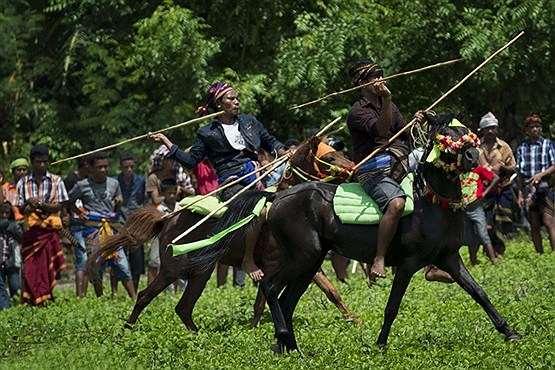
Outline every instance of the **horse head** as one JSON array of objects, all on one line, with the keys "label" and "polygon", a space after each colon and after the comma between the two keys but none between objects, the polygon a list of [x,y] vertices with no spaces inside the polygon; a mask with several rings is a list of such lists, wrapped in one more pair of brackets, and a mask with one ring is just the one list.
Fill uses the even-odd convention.
[{"label": "horse head", "polygon": [[288,162],[279,185],[280,190],[302,182],[313,181],[317,181],[335,183],[345,182],[350,175],[350,171],[354,167],[354,163],[350,160],[341,152],[337,151],[330,146],[322,142],[321,138],[314,136],[302,143],[291,157]]},{"label": "horse head", "polygon": [[431,192],[441,200],[454,204],[460,204],[462,197],[459,175],[471,171],[478,165],[479,153],[477,148],[480,142],[476,135],[452,116],[427,116],[429,127],[429,138],[422,165],[422,174]]}]

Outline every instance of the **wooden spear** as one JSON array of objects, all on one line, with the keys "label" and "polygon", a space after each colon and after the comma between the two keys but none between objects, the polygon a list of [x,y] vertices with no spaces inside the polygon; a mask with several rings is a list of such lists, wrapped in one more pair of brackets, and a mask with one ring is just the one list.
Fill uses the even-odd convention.
[{"label": "wooden spear", "polygon": [[[289,110],[299,109],[319,102],[330,98],[336,96],[348,93],[363,88],[372,84],[376,83],[378,81],[372,81],[367,83],[347,89],[336,92],[329,94],[317,99],[301,104],[290,107]],[[381,80],[383,81],[392,79],[403,76],[407,76],[413,74],[425,71],[439,67],[449,65],[460,62],[464,60],[464,58],[460,58],[438,63],[424,67],[409,71],[403,72],[386,77]]]},{"label": "wooden spear", "polygon": [[[97,149],[81,154],[60,160],[50,163],[53,165],[79,158],[95,153],[106,150],[111,149],[124,144],[141,139],[145,138],[150,134],[148,133],[129,139],[125,140],[121,142],[104,147]],[[218,116],[224,113],[224,111],[214,113],[193,119],[178,124],[152,132],[153,133],[160,133],[184,126],[199,122],[208,119]]]},{"label": "wooden spear", "polygon": [[[257,173],[262,171],[267,168],[273,165],[281,159],[277,157],[275,160],[261,167],[256,170],[245,175],[231,182],[208,193],[192,202],[185,207],[181,208],[170,213],[164,215],[163,218],[167,218],[172,217],[176,214],[186,209],[188,209],[193,205],[201,201],[206,198],[232,186]],[[318,132],[315,136],[321,136],[343,117],[337,117]]]},{"label": "wooden spear", "polygon": [[282,157],[277,160],[273,162],[273,167],[265,173],[260,176],[256,181],[254,181],[242,189],[229,199],[223,203],[216,209],[210,212],[210,213],[200,220],[197,223],[186,230],[181,234],[173,239],[171,243],[176,243],[176,242],[190,233],[219,211],[230,203],[234,200],[241,194],[256,185],[257,182],[261,180],[265,177],[269,175],[272,171],[278,167],[288,159],[288,157]]},{"label": "wooden spear", "polygon": [[[429,111],[434,108],[449,95],[485,65],[491,61],[495,57],[511,45],[525,33],[522,30],[518,35],[498,50],[492,54],[454,86],[450,90],[445,93],[431,105],[424,111]],[[388,142],[382,145],[371,153],[356,165],[353,169],[353,171],[357,170],[358,168],[381,151],[388,146],[395,140],[404,132],[411,128],[415,124],[416,120],[413,118],[409,123],[394,135],[391,138]]]}]

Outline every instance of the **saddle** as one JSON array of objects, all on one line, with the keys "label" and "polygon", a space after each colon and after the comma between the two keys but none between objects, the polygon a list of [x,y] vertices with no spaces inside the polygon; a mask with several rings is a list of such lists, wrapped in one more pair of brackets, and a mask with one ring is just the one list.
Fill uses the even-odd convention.
[{"label": "saddle", "polygon": [[[346,183],[338,186],[333,201],[333,207],[335,213],[343,224],[360,224],[364,225],[371,224],[378,224],[383,216],[377,205],[364,190],[362,186],[358,183]],[[414,211],[414,197],[413,190],[414,174],[410,173],[401,181],[401,186],[407,196],[403,216],[406,216]]]},{"label": "saddle", "polygon": [[[211,212],[219,207],[222,203],[217,196],[210,196],[206,197],[199,195],[193,195],[183,198],[179,203],[180,208],[188,208],[192,212],[204,216],[208,215]],[[227,207],[224,207],[213,215],[214,218],[221,218],[227,209]]]},{"label": "saddle", "polygon": [[[198,214],[202,216],[206,216],[219,207],[224,203],[218,197],[214,196],[209,196],[193,195],[182,199],[179,203],[180,208],[188,208],[192,212]],[[215,218],[220,219],[227,210],[227,206],[221,209],[212,216]],[[277,191],[277,187],[272,186],[265,189],[266,192],[272,192],[272,193]],[[267,203],[268,207],[272,203]]]}]

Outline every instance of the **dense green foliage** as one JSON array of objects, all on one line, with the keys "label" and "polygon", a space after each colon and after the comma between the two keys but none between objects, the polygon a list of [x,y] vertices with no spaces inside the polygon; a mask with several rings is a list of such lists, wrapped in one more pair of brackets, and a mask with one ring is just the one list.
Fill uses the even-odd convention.
[{"label": "dense green foliage", "polygon": [[[491,109],[500,119],[503,137],[515,144],[523,138],[521,121],[530,110],[541,110],[548,125],[553,119],[555,88],[549,81],[555,73],[553,59],[555,2],[548,0],[455,1],[451,0],[412,1],[341,0],[280,2],[265,0],[216,1],[144,0],[130,2],[122,0],[5,0],[0,3],[0,141],[5,142],[3,168],[9,154],[26,153],[31,145],[40,141],[52,146],[54,159],[61,159],[193,118],[196,107],[202,104],[208,85],[218,79],[229,81],[239,90],[244,112],[256,114],[279,138],[301,137],[306,129],[321,126],[337,115],[346,113],[357,94],[344,95],[301,110],[291,111],[289,107],[350,86],[347,74],[348,66],[357,59],[369,56],[380,62],[388,75],[463,56],[466,62],[390,82],[395,100],[408,118],[416,111],[427,107],[483,60],[523,29],[526,35],[443,102],[437,110],[460,112],[471,127],[476,127],[480,116]],[[195,127],[172,131],[171,137],[185,146],[192,142]],[[144,156],[152,150],[152,144],[142,141],[120,148]],[[68,164],[58,167],[58,172],[67,172]]]},{"label": "dense green foliage", "polygon": [[[481,256],[482,264],[470,269],[471,273],[487,292],[492,302],[509,323],[522,337],[521,341],[505,342],[502,335],[498,334],[482,309],[459,286],[426,282],[420,272],[414,277],[402,303],[399,315],[393,326],[388,345],[384,351],[374,345],[381,325],[384,308],[391,284],[391,276],[379,285],[369,289],[360,271],[349,277],[349,285],[340,284],[334,279],[347,304],[364,322],[359,326],[345,322],[340,314],[313,285],[301,300],[294,319],[299,343],[304,354],[274,355],[269,348],[273,341],[273,327],[268,312],[264,317],[260,328],[248,330],[255,290],[251,284],[243,291],[230,287],[216,289],[213,279],[197,305],[194,316],[201,329],[197,334],[186,332],[173,309],[179,298],[169,294],[161,295],[145,310],[134,330],[123,330],[122,326],[133,305],[127,297],[94,299],[91,290],[85,300],[75,298],[72,289],[57,290],[58,301],[43,310],[20,306],[0,312],[0,369],[32,369],[65,368],[70,369],[121,368],[254,369],[412,369],[425,368],[450,369],[553,369],[555,362],[553,351],[555,318],[555,271],[555,253],[536,255],[528,237],[510,242],[504,259],[494,268]],[[332,275],[327,261],[324,268]]]}]

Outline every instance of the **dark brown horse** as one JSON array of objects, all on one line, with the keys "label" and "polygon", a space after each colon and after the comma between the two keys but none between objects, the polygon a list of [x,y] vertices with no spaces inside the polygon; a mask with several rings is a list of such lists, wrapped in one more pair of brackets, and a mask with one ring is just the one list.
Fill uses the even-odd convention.
[{"label": "dark brown horse", "polygon": [[[222,221],[221,227],[225,227],[224,218],[240,217],[243,213],[252,208],[254,202],[265,196],[274,201],[268,212],[268,223],[272,235],[283,249],[287,259],[260,283],[272,314],[277,342],[273,349],[279,352],[298,349],[293,329],[292,319],[294,310],[301,296],[305,292],[313,274],[317,271],[329,250],[333,250],[343,255],[361,261],[372,262],[376,251],[378,225],[355,225],[343,224],[334,213],[332,202],[337,186],[318,183],[306,183],[276,194],[253,192],[243,195],[231,204]],[[436,122],[427,134],[428,142],[424,159],[426,159],[434,147],[439,148],[436,133],[440,133],[460,145],[455,153],[443,152],[433,163],[421,162],[417,176],[420,189],[414,212],[402,218],[386,256],[386,265],[397,266],[393,284],[386,307],[384,321],[377,343],[380,348],[386,345],[391,326],[397,314],[403,296],[413,275],[427,265],[433,264],[448,272],[459,285],[478,303],[483,307],[499,332],[505,335],[506,339],[517,339],[518,335],[512,330],[493,306],[485,293],[469,274],[464,265],[459,254],[464,223],[462,211],[457,207],[453,210],[443,207],[449,203],[455,204],[461,200],[461,189],[458,175],[460,170],[473,168],[468,164],[477,159],[477,149],[464,143],[469,136],[466,127],[445,127]],[[214,258],[230,246],[224,239],[200,253],[192,263],[212,265],[210,258]],[[439,199],[441,203],[434,202],[431,198]]]},{"label": "dark brown horse", "polygon": [[[133,214],[119,234],[108,239],[97,253],[88,259],[92,262],[97,255],[108,256],[121,245],[132,249],[155,237],[160,236],[160,272],[150,285],[138,294],[138,300],[125,326],[133,325],[144,308],[170,284],[178,278],[188,278],[188,284],[175,309],[187,328],[193,331],[199,330],[192,319],[192,312],[210,277],[212,269],[205,269],[200,273],[189,265],[188,260],[190,256],[194,256],[197,252],[191,252],[187,255],[173,256],[171,248],[165,247],[182,232],[198,222],[203,216],[184,210],[165,220],[162,214],[154,208],[145,208]],[[319,138],[314,137],[299,147],[288,162],[279,186],[283,189],[308,180],[322,180],[341,183],[350,175],[348,171],[354,164],[338,151],[332,151],[318,157],[318,148],[322,147]],[[254,256],[257,264],[267,275],[283,261],[283,255],[268,231],[263,218],[259,218],[250,227],[257,230],[248,234],[255,239],[256,244]],[[337,291],[321,271],[313,273],[315,283],[322,289],[330,301],[334,303],[347,319],[358,323],[359,321],[343,302]],[[232,266],[241,266],[244,250],[245,238],[233,238],[231,251],[221,256],[220,262]],[[210,219],[180,241],[180,243],[193,242],[211,235],[217,219]],[[254,308],[254,317],[251,326],[256,326],[262,315],[265,304],[263,296],[259,290]]]}]

